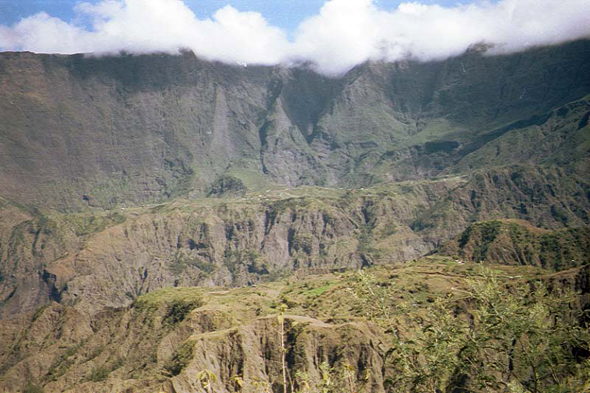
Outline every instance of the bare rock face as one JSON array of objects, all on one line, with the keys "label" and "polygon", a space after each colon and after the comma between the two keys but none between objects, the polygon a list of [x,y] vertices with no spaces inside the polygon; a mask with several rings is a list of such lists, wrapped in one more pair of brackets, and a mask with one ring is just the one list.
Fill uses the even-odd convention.
[{"label": "bare rock face", "polygon": [[[221,377],[213,386],[217,392],[232,392],[225,386],[232,375],[242,375],[249,380],[258,380],[271,386],[282,379],[280,336],[277,331],[278,325],[275,318],[266,318],[222,334],[217,333],[204,334],[197,338],[193,349],[195,355],[181,375],[170,382],[173,391],[182,392],[190,392],[199,388],[200,382],[196,377],[200,370],[210,370]],[[320,321],[302,317],[287,318],[287,330],[292,323],[303,324],[299,329],[300,334],[293,332],[293,341],[288,342],[290,368],[309,371],[311,381],[321,379],[317,365],[328,361],[333,354],[345,352],[347,361],[365,370],[379,370],[382,366],[383,362],[379,347],[380,337],[365,324],[348,323],[336,326],[324,323]],[[372,390],[376,392],[384,392],[382,375],[373,375],[369,383],[381,387]],[[244,391],[257,391],[251,388]],[[354,345],[346,345],[353,341]]]},{"label": "bare rock face", "polygon": [[47,264],[60,258],[69,251],[78,249],[81,242],[72,229],[61,227],[54,221],[42,216],[34,209],[29,211],[9,204],[0,207],[0,272],[0,317],[4,317],[24,311],[33,310],[51,299],[58,300],[51,278],[43,269]]},{"label": "bare rock face", "polygon": [[[127,305],[140,295],[160,288],[178,286],[241,286],[256,283],[262,279],[278,278],[299,271],[309,273],[359,267],[376,261],[383,256],[377,252],[377,248],[391,249],[387,261],[398,261],[417,257],[432,248],[408,227],[415,216],[415,210],[432,206],[437,196],[449,191],[457,182],[442,182],[433,184],[409,186],[414,193],[395,200],[399,190],[383,190],[383,194],[357,195],[353,193],[326,191],[331,197],[277,197],[282,191],[233,200],[207,200],[200,203],[187,202],[134,212],[106,213],[97,216],[41,217],[6,229],[6,246],[12,246],[11,239],[20,236],[21,227],[38,227],[40,220],[54,227],[53,232],[47,235],[50,243],[44,250],[46,258],[38,260],[32,257],[18,259],[19,255],[35,254],[38,246],[33,233],[16,246],[17,251],[5,255],[2,274],[10,278],[2,282],[6,315],[19,311],[33,310],[51,299],[89,311],[96,311],[105,306],[116,307]],[[32,275],[41,283],[34,286],[27,285]],[[371,233],[374,229],[381,244],[374,244]],[[71,242],[65,243],[65,235],[72,236]],[[72,228],[72,222],[82,226]],[[54,247],[60,251],[49,253]]]}]

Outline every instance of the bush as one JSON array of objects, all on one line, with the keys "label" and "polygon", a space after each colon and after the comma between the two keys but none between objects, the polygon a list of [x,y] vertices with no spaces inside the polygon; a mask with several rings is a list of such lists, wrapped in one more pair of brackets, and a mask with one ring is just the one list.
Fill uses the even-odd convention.
[{"label": "bush", "polygon": [[189,301],[177,299],[172,302],[168,307],[166,314],[164,317],[163,322],[164,324],[173,325],[182,322],[191,311],[201,305],[201,302],[197,301]]},{"label": "bush", "polygon": [[491,391],[539,393],[544,392],[589,391],[590,381],[585,376],[590,375],[590,359],[578,355],[590,353],[590,333],[579,325],[579,315],[575,314],[577,300],[573,294],[563,293],[558,295],[549,294],[541,284],[526,285],[516,288],[507,288],[488,270],[484,270],[469,280],[469,289],[444,298],[437,298],[424,309],[418,309],[410,302],[393,303],[390,299],[396,298],[389,289],[375,284],[371,277],[361,273],[353,292],[361,301],[368,317],[380,323],[390,335],[391,345],[386,357],[387,381],[390,391],[425,392],[486,392]]},{"label": "bush", "polygon": [[30,382],[28,382],[26,386],[24,388],[23,393],[44,393],[44,390],[40,387]]},{"label": "bush", "polygon": [[184,368],[188,365],[193,356],[193,350],[195,343],[191,341],[187,341],[180,345],[178,349],[174,353],[172,357],[165,363],[164,369],[169,372],[172,376],[176,376],[180,374]]},{"label": "bush", "polygon": [[110,373],[110,369],[105,366],[97,366],[99,367],[94,367],[91,371],[90,375],[88,376],[88,380],[94,382],[99,382],[107,379]]}]

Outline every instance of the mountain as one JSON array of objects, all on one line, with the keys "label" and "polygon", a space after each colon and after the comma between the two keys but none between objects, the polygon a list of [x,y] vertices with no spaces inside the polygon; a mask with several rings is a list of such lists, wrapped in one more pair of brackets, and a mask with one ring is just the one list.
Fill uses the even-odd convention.
[{"label": "mountain", "polygon": [[228,177],[250,189],[272,183],[291,187],[305,185],[340,187],[365,187],[386,182],[423,179],[446,174],[466,173],[477,169],[521,163],[557,165],[581,172],[588,168],[588,134],[590,41],[582,41],[505,56],[488,56],[475,48],[462,56],[439,62],[366,63],[337,78],[324,77],[304,68],[246,67],[204,62],[188,52],[180,56],[157,55],[108,57],[40,55],[28,53],[0,53],[0,82],[3,93],[0,99],[0,157],[2,196],[21,203],[48,206],[64,210],[81,209],[90,205],[104,208],[170,200],[178,196],[196,198],[216,190],[215,183]]},{"label": "mountain", "polygon": [[540,278],[556,289],[570,288],[580,296],[575,309],[588,307],[588,259],[590,232],[590,41],[584,40],[494,57],[475,47],[460,56],[437,62],[364,63],[342,76],[329,77],[305,68],[238,66],[207,62],[186,51],[180,55],[61,56],[26,53],[0,53],[0,383],[0,390],[113,392],[192,391],[198,371],[211,370],[224,380],[220,391],[236,392],[230,378],[246,373],[282,392],[276,322],[281,304],[288,306],[290,368],[307,370],[314,379],[320,378],[323,360],[334,366],[341,353],[371,375],[372,392],[384,392],[384,333],[357,308],[347,308],[341,293],[352,285],[346,270],[386,265],[382,286],[401,278],[402,292],[418,296],[420,305],[435,304],[459,283],[464,290],[478,262],[491,264],[522,286]]}]

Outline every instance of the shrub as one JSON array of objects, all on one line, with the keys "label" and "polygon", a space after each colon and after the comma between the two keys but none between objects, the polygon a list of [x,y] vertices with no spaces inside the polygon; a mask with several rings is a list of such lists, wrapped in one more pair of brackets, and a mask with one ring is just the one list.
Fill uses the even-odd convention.
[{"label": "shrub", "polygon": [[91,371],[90,375],[88,376],[88,380],[94,382],[99,382],[107,379],[110,373],[110,369],[105,366],[97,366],[99,367],[94,367]]},{"label": "shrub", "polygon": [[191,341],[187,341],[180,345],[178,349],[174,353],[172,357],[168,360],[164,366],[164,369],[169,372],[172,376],[176,376],[180,374],[184,368],[188,365],[193,356],[193,350],[195,343]]},{"label": "shrub", "polygon": [[579,316],[575,312],[576,296],[565,293],[557,295],[549,294],[543,286],[538,284],[512,288],[503,286],[491,271],[483,269],[468,281],[469,289],[444,298],[433,299],[425,310],[414,307],[411,301],[393,303],[390,299],[395,298],[388,288],[376,285],[373,279],[361,272],[353,292],[361,301],[368,317],[380,323],[390,335],[391,345],[386,357],[387,381],[390,391],[425,392],[453,392],[457,391],[482,392],[492,391],[537,393],[546,392],[585,391],[590,387],[587,376],[590,372],[590,358],[580,358],[579,353],[590,353],[590,333],[579,325]]},{"label": "shrub", "polygon": [[177,324],[183,321],[190,312],[201,305],[201,302],[197,301],[191,301],[176,299],[169,305],[165,317],[164,315],[163,324],[173,325]]},{"label": "shrub", "polygon": [[44,393],[44,390],[40,387],[30,382],[28,382],[26,386],[24,388],[23,393]]}]

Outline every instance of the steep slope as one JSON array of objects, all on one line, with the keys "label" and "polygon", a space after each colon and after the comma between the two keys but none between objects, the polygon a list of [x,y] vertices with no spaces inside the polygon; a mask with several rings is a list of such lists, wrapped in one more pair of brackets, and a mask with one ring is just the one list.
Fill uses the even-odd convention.
[{"label": "steep slope", "polygon": [[[13,321],[0,322],[0,326],[7,339],[0,344],[0,369],[4,376],[0,381],[0,388],[9,392],[21,390],[24,383],[21,375],[26,375],[28,381],[49,391],[78,392],[151,392],[155,390],[170,392],[189,392],[198,389],[197,372],[209,369],[218,376],[215,391],[236,391],[232,377],[239,376],[247,381],[246,392],[254,392],[267,385],[276,387],[282,379],[279,313],[281,304],[286,300],[292,308],[285,317],[287,360],[290,368],[307,371],[314,380],[319,378],[319,365],[349,362],[371,371],[370,384],[375,392],[383,392],[383,376],[379,373],[383,363],[382,335],[376,326],[354,317],[358,312],[351,309],[353,303],[328,300],[339,297],[348,281],[340,275],[325,275],[299,282],[264,284],[254,288],[242,288],[229,291],[221,289],[177,288],[154,292],[141,297],[130,307],[122,309],[108,309],[92,317],[70,307],[52,304],[18,322],[28,325],[26,329],[17,332]],[[330,321],[329,314],[340,313],[340,320]]]},{"label": "steep slope", "polygon": [[225,174],[253,189],[270,182],[291,186],[305,185],[362,186],[395,180],[422,179],[442,173],[466,172],[483,166],[522,163],[569,164],[583,172],[588,154],[588,94],[590,90],[590,41],[581,41],[550,48],[541,48],[507,56],[486,56],[475,49],[460,57],[433,63],[363,64],[339,79],[328,79],[305,69],[230,66],[198,60],[193,54],[107,57],[36,55],[29,53],[0,53],[0,168],[1,195],[9,199],[67,209],[82,209],[89,205],[103,207],[166,200],[182,194],[190,197],[206,195],[217,180]]},{"label": "steep slope", "polygon": [[443,246],[438,252],[443,255],[453,255],[469,261],[488,262],[523,265],[530,265],[542,267],[548,269],[563,270],[585,264],[590,264],[590,228],[586,227],[565,229],[554,231],[543,230],[532,226],[524,221],[512,220],[479,222],[471,225],[457,238]]},{"label": "steep slope", "polygon": [[[10,204],[1,211],[6,216],[20,214],[12,223],[6,222],[0,247],[3,252],[0,266],[2,302],[1,311],[5,316],[35,308],[51,299],[77,305],[86,311],[95,312],[106,306],[120,306],[128,304],[139,295],[162,287],[184,285],[243,285],[300,271],[307,271],[352,268],[372,263],[381,255],[392,261],[416,258],[433,248],[409,228],[417,212],[432,206],[441,195],[445,195],[463,181],[454,180],[385,188],[381,190],[345,191],[321,189],[280,190],[231,199],[210,199],[133,209],[66,215],[55,213],[28,215]],[[379,234],[381,253],[373,245],[373,231]]]}]

